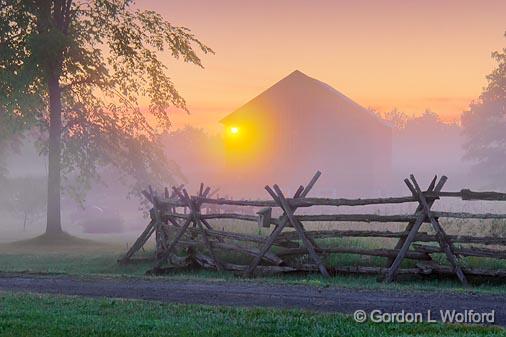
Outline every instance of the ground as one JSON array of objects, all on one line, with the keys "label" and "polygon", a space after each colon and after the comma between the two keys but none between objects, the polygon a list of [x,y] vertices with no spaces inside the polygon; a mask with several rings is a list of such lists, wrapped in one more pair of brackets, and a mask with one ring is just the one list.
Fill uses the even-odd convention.
[{"label": "ground", "polygon": [[99,298],[106,297],[110,298],[141,299],[174,303],[237,307],[267,307],[287,309],[303,309],[320,312],[337,312],[351,314],[358,310],[363,310],[368,313],[378,309],[384,312],[420,312],[424,315],[430,311],[432,319],[440,319],[440,310],[450,309],[462,312],[468,308],[481,313],[494,311],[494,322],[498,325],[506,326],[506,313],[503,309],[506,295],[438,292],[379,290],[348,288],[334,286],[322,287],[303,285],[294,285],[236,281],[186,280],[166,280],[133,278],[75,277],[63,275],[45,275],[7,274],[0,274],[0,290],[7,291],[73,295]]},{"label": "ground", "polygon": [[[465,289],[454,279],[409,279],[393,284],[380,283],[372,276],[339,275],[328,279],[316,274],[256,278],[252,280],[239,278],[232,273],[208,271],[184,271],[161,277],[148,277],[143,274],[152,266],[152,261],[123,266],[118,265],[117,260],[126,247],[70,240],[68,244],[61,244],[58,249],[36,240],[14,245],[0,245],[0,336],[65,336],[70,334],[81,336],[218,336],[222,335],[245,336],[396,336],[506,336],[505,329],[495,326],[478,326],[444,325],[432,323],[400,324],[356,323],[350,315],[354,310],[361,309],[368,311],[379,308],[388,311],[408,310],[473,309],[480,311],[496,310],[496,324],[506,325],[506,312],[502,310],[506,297],[506,288],[501,283],[479,282],[471,289]],[[151,255],[150,250],[140,254]]]},{"label": "ground", "polygon": [[[395,324],[355,323],[349,314],[357,309],[371,310],[381,304],[381,308],[393,310],[403,308],[422,308],[422,304],[431,303],[433,309],[438,309],[443,304],[461,308],[471,305],[478,310],[497,309],[498,324],[506,324],[502,304],[506,298],[503,287],[491,284],[483,284],[472,290],[475,296],[451,280],[431,281],[427,280],[407,281],[392,286],[379,283],[372,277],[343,276],[327,279],[314,275],[263,278],[252,280],[237,279],[233,274],[203,271],[178,273],[168,276],[153,278],[142,275],[151,266],[149,262],[123,267],[115,263],[121,251],[118,247],[106,251],[102,245],[99,250],[91,249],[84,253],[66,252],[48,252],[35,254],[19,251],[0,254],[0,265],[3,272],[0,276],[0,336],[65,336],[69,334],[84,336],[218,336],[222,335],[247,336],[389,336],[393,335],[406,336],[506,336],[506,331],[497,327],[458,326],[435,324]],[[445,290],[434,293],[435,288]],[[317,310],[333,313],[313,312]],[[34,295],[38,292],[46,295]]]},{"label": "ground", "polygon": [[494,327],[474,327],[434,324],[391,324],[355,323],[350,317],[339,314],[325,314],[296,310],[251,309],[172,304],[146,301],[107,299],[92,299],[77,297],[37,295],[21,295],[3,294],[1,298],[0,336],[52,336],[167,336],[286,336],[292,337],[305,336],[361,337],[402,336],[505,336],[504,331]]}]

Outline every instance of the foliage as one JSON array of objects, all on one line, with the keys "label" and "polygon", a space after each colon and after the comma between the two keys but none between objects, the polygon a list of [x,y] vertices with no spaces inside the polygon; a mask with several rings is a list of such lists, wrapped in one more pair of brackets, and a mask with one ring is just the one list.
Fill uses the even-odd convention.
[{"label": "foliage", "polygon": [[[83,1],[59,0],[36,2],[25,0],[1,0],[0,16],[0,120],[1,135],[23,131],[35,125],[40,131],[39,143],[43,152],[47,152],[47,139],[49,124],[49,95],[47,83],[53,75],[58,78],[62,107],[62,172],[66,180],[67,192],[79,198],[93,179],[98,179],[100,166],[111,165],[136,179],[134,188],[161,181],[169,181],[174,177],[156,141],[159,131],[170,127],[169,106],[186,109],[185,100],[180,96],[167,72],[167,68],[161,61],[161,55],[166,54],[201,67],[203,66],[197,52],[212,53],[211,49],[199,41],[187,28],[174,26],[155,12],[134,9],[132,0],[105,0]],[[146,103],[147,109],[140,109]]]},{"label": "foliage", "polygon": [[429,109],[426,109],[423,114],[419,116],[411,118],[406,120],[405,127],[409,130],[415,130],[421,128],[425,129],[434,127],[438,128],[442,126],[443,124],[440,119],[437,113],[434,112]]},{"label": "foliage", "polygon": [[450,124],[442,121],[437,113],[427,109],[419,116],[412,116],[410,117],[405,113],[395,108],[391,110],[383,113],[375,112],[378,116],[380,118],[389,123],[395,131],[407,132],[408,133],[414,132],[416,133],[421,131],[425,132],[428,130],[445,132],[450,129],[459,129],[458,124]]},{"label": "foliage", "polygon": [[466,158],[476,163],[475,170],[480,173],[480,176],[488,178],[489,182],[500,182],[506,186],[506,180],[504,173],[506,170],[506,47],[500,52],[493,52],[492,57],[497,61],[497,66],[487,77],[488,83],[479,98],[470,105],[469,110],[464,112],[462,116],[462,123],[466,140],[465,146]]},{"label": "foliage", "polygon": [[17,131],[7,128],[6,125],[2,124],[1,117],[0,118],[0,182],[6,178],[8,172],[7,165],[6,161],[9,155],[13,153],[18,153],[23,139],[23,135],[15,132]]},{"label": "foliage", "polygon": [[405,128],[408,121],[408,115],[401,111],[396,108],[395,108],[382,114],[378,114],[380,118],[388,122],[392,125],[394,129],[400,130]]},{"label": "foliage", "polygon": [[4,144],[0,142],[0,183],[4,180],[7,173],[6,165],[5,161],[6,153],[5,145]]},{"label": "foliage", "polygon": [[209,135],[204,129],[189,126],[170,132],[165,132],[160,137],[160,141],[164,149],[167,158],[175,159],[182,172],[186,177],[192,178],[194,183],[198,183],[201,181],[208,181],[209,177],[216,176],[217,173],[223,169],[221,165],[224,161],[224,151],[223,140],[218,136]]},{"label": "foliage", "polygon": [[2,205],[7,211],[20,218],[23,225],[23,230],[25,230],[27,226],[41,217],[45,209],[47,196],[45,186],[47,180],[40,177],[20,177],[18,178],[10,178],[4,182],[8,195],[2,196],[6,199]]}]

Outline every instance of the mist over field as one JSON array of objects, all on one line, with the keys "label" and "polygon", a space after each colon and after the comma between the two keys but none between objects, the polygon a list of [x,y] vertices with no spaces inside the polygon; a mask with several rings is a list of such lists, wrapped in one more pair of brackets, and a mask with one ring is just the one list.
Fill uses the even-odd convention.
[{"label": "mist over field", "polygon": [[[227,130],[214,134],[203,129],[187,126],[176,128],[163,134],[160,139],[164,154],[180,174],[175,185],[185,184],[189,191],[196,193],[201,182],[219,190],[216,197],[225,197],[255,199],[270,199],[262,187],[267,184],[280,183],[282,187],[291,193],[301,184],[306,184],[316,169],[322,171],[322,181],[317,184],[311,195],[326,197],[370,197],[375,196],[410,195],[402,180],[413,173],[424,188],[435,174],[448,176],[449,180],[445,190],[458,190],[465,188],[480,190],[497,190],[506,183],[506,179],[493,184],[474,169],[473,161],[465,158],[465,138],[460,124],[442,122],[437,113],[428,110],[417,116],[409,116],[397,110],[382,114],[371,111],[371,117],[386,125],[391,133],[391,149],[388,167],[374,183],[356,186],[350,183],[354,177],[349,173],[339,171],[340,165],[351,159],[331,149],[334,147],[318,148],[318,128],[324,129],[329,126],[317,122],[314,127],[315,133],[305,134],[303,138],[308,147],[302,155],[295,150],[293,162],[281,162],[275,171],[256,175],[250,171],[242,172],[227,161]],[[147,223],[145,201],[142,196],[132,195],[127,185],[114,168],[101,168],[101,181],[94,182],[83,198],[76,198],[68,194],[63,196],[63,221],[68,232],[82,236],[117,242],[131,242]],[[3,201],[0,213],[3,224],[1,241],[6,242],[30,237],[44,231],[45,220],[47,157],[38,154],[30,134],[26,134],[16,145],[2,152],[6,171],[0,196]],[[247,176],[241,176],[238,181],[233,178],[246,172]],[[160,191],[166,186],[152,186]],[[458,203],[449,208],[459,209]],[[378,211],[385,212],[385,208],[378,207]],[[327,157],[331,160],[321,160]],[[340,179],[334,179],[337,174]]]},{"label": "mist over field", "polygon": [[[402,180],[414,173],[423,189],[436,174],[449,176],[444,190],[506,190],[504,139],[504,52],[497,32],[503,20],[496,16],[501,5],[465,6],[461,13],[483,12],[490,16],[478,37],[467,34],[469,41],[455,41],[456,31],[468,28],[450,15],[446,21],[436,20],[441,27],[436,35],[427,30],[427,18],[437,14],[429,11],[417,17],[408,7],[397,6],[394,17],[410,19],[413,31],[419,32],[409,37],[392,22],[378,22],[375,15],[358,27],[349,20],[358,15],[356,6],[325,3],[321,8],[284,2],[268,5],[278,15],[266,18],[259,7],[251,6],[248,19],[242,14],[243,7],[221,2],[223,27],[200,19],[207,16],[210,4],[195,7],[195,14],[179,4],[127,3],[124,8],[115,3],[85,2],[84,12],[77,2],[68,1],[84,18],[94,13],[77,31],[69,31],[70,20],[60,22],[55,33],[30,13],[38,7],[21,8],[13,4],[2,8],[3,37],[0,40],[0,217],[3,243],[42,234],[68,233],[128,244],[146,226],[150,204],[141,193],[150,186],[159,193],[183,184],[191,194],[196,194],[202,182],[213,190],[215,198],[271,199],[263,187],[277,183],[288,196],[307,183],[317,170],[323,173],[313,190],[311,196],[355,198],[411,194]],[[246,23],[254,17],[265,19],[264,25],[255,33],[233,18],[243,17]],[[301,32],[299,23],[280,14],[288,10],[315,23]],[[115,8],[125,15],[126,24],[107,19]],[[262,42],[271,57],[247,41],[257,41],[259,36],[272,36]],[[165,21],[165,16],[195,27],[196,33]],[[60,41],[59,31],[69,37],[57,48],[47,41]],[[319,20],[330,12],[341,17],[340,20]],[[224,27],[236,27],[238,36],[230,43],[230,30]],[[370,48],[379,50],[375,57],[367,57]],[[298,37],[309,43],[302,51]],[[453,13],[453,7],[445,5],[440,10]],[[375,32],[377,40],[363,38]],[[372,5],[360,16],[374,12]],[[279,30],[281,20],[289,29]],[[439,203],[437,207],[459,207]],[[456,47],[448,50],[451,39]],[[326,41],[343,41],[330,45]]]}]

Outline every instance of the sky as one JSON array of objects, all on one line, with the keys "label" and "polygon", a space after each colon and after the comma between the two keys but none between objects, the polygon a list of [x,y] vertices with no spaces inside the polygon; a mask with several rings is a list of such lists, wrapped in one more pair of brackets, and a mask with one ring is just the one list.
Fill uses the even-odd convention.
[{"label": "sky", "polygon": [[426,108],[435,111],[446,121],[456,121],[472,100],[477,98],[486,84],[485,76],[495,67],[490,53],[506,46],[506,1],[442,1],[428,0],[424,1],[394,0],[390,1],[266,0],[247,1],[227,0],[174,0],[170,1],[136,0],[136,7],[157,11],[173,24],[190,28],[194,34],[214,50],[216,54],[203,56],[204,69],[165,57],[172,79],[186,100],[191,113],[175,112],[172,121],[175,129],[190,125],[204,128],[212,133],[221,131],[219,120],[295,70],[299,70],[310,76],[329,84],[361,105],[381,111],[387,111],[395,107],[411,116],[421,114]]}]

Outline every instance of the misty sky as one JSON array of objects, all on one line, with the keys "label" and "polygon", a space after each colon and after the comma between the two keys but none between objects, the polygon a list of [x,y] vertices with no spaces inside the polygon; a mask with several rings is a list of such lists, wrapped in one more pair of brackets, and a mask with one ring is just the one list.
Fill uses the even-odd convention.
[{"label": "misty sky", "polygon": [[472,99],[477,97],[486,83],[485,76],[495,66],[489,54],[504,47],[506,1],[318,1],[284,0],[271,1],[193,0],[168,1],[138,0],[137,6],[158,11],[174,24],[186,26],[216,51],[216,55],[204,57],[205,71],[191,65],[169,61],[170,71],[176,84],[188,102],[193,115],[178,113],[173,118],[176,128],[188,124],[205,127],[213,131],[220,130],[218,120],[294,70],[298,69],[333,86],[362,105],[385,111],[395,106],[409,114],[420,113],[428,107],[442,115],[445,120],[454,121]]}]

